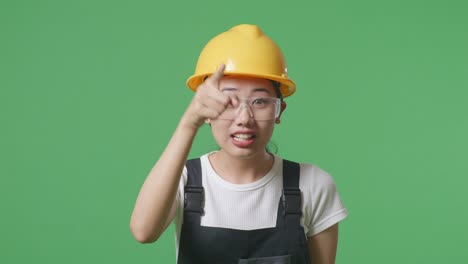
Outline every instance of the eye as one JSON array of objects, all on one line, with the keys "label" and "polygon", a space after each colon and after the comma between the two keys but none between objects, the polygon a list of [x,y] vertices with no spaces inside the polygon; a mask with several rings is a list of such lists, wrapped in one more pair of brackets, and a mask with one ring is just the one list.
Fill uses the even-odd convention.
[{"label": "eye", "polygon": [[258,106],[267,104],[267,100],[266,100],[263,98],[256,98],[252,101],[252,105],[258,105]]},{"label": "eye", "polygon": [[262,109],[267,108],[271,106],[271,101],[268,100],[268,98],[253,98],[252,100],[251,107],[255,108],[256,109]]}]

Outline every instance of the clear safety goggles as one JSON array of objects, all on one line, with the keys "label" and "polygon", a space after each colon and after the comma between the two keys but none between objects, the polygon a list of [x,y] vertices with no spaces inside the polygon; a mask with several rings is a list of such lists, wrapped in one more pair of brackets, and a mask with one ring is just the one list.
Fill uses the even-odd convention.
[{"label": "clear safety goggles", "polygon": [[272,120],[278,117],[280,113],[281,100],[279,98],[265,97],[252,97],[250,98],[239,98],[239,104],[236,108],[230,105],[219,115],[217,119],[226,120],[233,120],[237,118],[240,114],[243,114],[243,111],[247,111],[248,115],[255,120],[260,121]]}]

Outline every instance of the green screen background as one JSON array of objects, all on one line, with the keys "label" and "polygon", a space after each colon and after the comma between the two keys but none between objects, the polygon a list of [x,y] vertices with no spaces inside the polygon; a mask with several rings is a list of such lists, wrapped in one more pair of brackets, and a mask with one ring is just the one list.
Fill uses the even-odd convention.
[{"label": "green screen background", "polygon": [[[1,208],[0,263],[175,263],[174,226],[155,244],[138,244],[129,231],[129,219],[141,184],[164,148],[193,94],[185,85],[186,78],[193,73],[198,54],[209,39],[237,24],[246,23],[257,24],[279,44],[285,54],[290,74],[298,86],[296,94],[287,99],[288,107],[275,131],[273,141],[278,147],[278,154],[292,160],[313,163],[332,174],[344,203],[351,215],[341,223],[337,263],[462,263],[467,257],[468,234],[466,205],[468,155],[468,5],[466,1],[209,1],[1,1],[0,6],[0,204]],[[189,157],[196,157],[217,147],[206,125],[197,136]]]}]

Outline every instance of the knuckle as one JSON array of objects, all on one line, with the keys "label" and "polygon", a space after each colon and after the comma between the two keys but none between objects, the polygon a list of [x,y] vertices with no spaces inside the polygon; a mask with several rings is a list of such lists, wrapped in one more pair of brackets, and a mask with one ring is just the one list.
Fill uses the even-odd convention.
[{"label": "knuckle", "polygon": [[222,101],[224,105],[226,105],[230,102],[230,98],[227,96],[223,96]]}]

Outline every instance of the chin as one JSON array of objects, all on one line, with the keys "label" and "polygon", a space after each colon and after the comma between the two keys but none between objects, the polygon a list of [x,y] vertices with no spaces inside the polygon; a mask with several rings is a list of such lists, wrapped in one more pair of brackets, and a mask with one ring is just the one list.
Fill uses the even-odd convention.
[{"label": "chin", "polygon": [[224,148],[222,149],[225,153],[234,158],[241,159],[246,159],[244,160],[255,158],[262,155],[265,150],[266,149],[254,148],[251,147],[247,148],[240,148],[235,146],[231,146],[228,148]]}]

